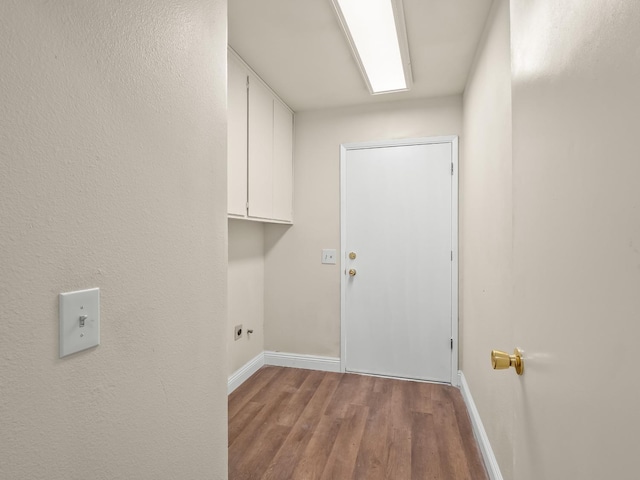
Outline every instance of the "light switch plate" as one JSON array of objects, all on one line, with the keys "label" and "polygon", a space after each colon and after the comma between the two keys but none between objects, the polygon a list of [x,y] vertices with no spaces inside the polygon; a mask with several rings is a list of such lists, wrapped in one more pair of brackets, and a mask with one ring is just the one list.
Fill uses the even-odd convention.
[{"label": "light switch plate", "polygon": [[100,299],[99,288],[84,290],[59,294],[59,358],[99,345],[100,341]]},{"label": "light switch plate", "polygon": [[322,264],[336,264],[336,249],[323,249],[322,252]]}]

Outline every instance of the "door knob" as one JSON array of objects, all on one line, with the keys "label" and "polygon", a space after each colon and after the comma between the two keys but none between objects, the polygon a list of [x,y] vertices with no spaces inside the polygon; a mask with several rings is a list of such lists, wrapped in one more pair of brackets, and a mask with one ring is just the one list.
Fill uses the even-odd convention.
[{"label": "door knob", "polygon": [[511,355],[505,352],[497,350],[492,350],[491,355],[491,361],[493,369],[507,369],[510,367],[514,367],[518,375],[522,375],[524,371],[524,360],[522,357],[522,352],[516,348],[513,355]]},{"label": "door knob", "polygon": [[350,269],[348,273],[352,277],[356,276],[356,272],[357,273],[355,269]]}]

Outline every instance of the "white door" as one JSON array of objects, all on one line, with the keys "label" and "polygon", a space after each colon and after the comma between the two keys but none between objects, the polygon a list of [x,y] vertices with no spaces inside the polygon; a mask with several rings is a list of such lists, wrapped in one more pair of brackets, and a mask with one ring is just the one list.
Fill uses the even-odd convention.
[{"label": "white door", "polygon": [[457,137],[409,140],[373,145],[343,145],[342,160],[342,252],[343,256],[342,309],[342,352],[343,368],[347,371],[451,383],[457,369],[457,167]]}]

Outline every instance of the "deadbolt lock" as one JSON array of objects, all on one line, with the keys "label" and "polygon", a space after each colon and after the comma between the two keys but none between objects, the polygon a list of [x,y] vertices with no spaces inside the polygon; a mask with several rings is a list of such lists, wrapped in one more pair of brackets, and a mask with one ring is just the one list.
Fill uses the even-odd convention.
[{"label": "deadbolt lock", "polygon": [[349,258],[352,260],[356,259],[356,253],[354,252],[350,252],[349,254]]}]

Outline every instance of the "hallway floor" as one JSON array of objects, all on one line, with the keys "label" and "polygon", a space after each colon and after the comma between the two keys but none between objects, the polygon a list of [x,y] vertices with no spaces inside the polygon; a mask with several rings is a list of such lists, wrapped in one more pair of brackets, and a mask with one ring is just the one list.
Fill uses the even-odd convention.
[{"label": "hallway floor", "polygon": [[287,479],[368,480],[384,479],[485,480],[487,476],[473,435],[469,418],[459,390],[450,386],[357,375],[265,366],[229,396],[229,480]]}]

